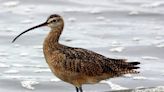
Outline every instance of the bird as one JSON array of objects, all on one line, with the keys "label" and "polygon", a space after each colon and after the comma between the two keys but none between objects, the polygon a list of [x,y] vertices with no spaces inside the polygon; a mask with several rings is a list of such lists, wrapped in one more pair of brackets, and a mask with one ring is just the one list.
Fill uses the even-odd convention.
[{"label": "bird", "polygon": [[105,80],[116,77],[120,77],[124,75],[125,74],[137,74],[140,72],[136,70],[140,68],[138,65],[141,63],[138,61],[132,62],[128,62],[127,59],[116,59],[107,57],[100,54],[96,52],[89,50],[77,47],[72,47],[64,45],[59,42],[60,36],[61,35],[64,28],[64,19],[58,14],[51,14],[46,21],[36,26],[30,28],[24,31],[15,37],[12,41],[12,43],[15,42],[18,37],[27,32],[40,27],[47,26],[51,29],[50,31],[44,40],[43,45],[43,53],[46,61],[52,73],[57,77],[63,81],[72,84],[75,88],[76,92],[83,92],[83,90],[82,85],[87,84],[94,84],[98,83],[103,80]]}]

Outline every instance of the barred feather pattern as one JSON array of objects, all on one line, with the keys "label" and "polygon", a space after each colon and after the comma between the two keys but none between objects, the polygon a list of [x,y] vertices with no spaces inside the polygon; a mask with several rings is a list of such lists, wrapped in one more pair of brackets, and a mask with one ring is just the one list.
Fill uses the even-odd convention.
[{"label": "barred feather pattern", "polygon": [[126,59],[116,59],[108,58],[104,56],[89,50],[84,49],[80,48],[73,48],[66,46],[60,45],[58,49],[58,51],[64,55],[64,57],[61,63],[62,67],[64,67],[65,70],[78,73],[80,74],[84,74],[88,76],[101,76],[103,74],[109,74],[111,78],[112,77],[116,77],[120,76],[124,74],[131,73],[140,73],[134,70],[140,68],[135,66],[139,64],[139,62],[132,62],[128,63]]}]

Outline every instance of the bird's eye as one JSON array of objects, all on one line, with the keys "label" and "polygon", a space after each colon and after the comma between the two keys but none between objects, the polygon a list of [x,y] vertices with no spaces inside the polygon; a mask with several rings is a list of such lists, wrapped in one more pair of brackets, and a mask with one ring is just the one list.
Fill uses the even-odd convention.
[{"label": "bird's eye", "polygon": [[56,20],[51,21],[54,22],[56,22]]}]

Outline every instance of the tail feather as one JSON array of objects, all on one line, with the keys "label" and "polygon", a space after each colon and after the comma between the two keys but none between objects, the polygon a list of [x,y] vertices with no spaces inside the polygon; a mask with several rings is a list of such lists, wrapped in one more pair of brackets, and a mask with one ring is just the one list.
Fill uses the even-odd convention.
[{"label": "tail feather", "polygon": [[131,70],[132,69],[139,69],[141,67],[137,67],[136,66],[132,67],[126,67]]},{"label": "tail feather", "polygon": [[128,62],[128,64],[135,65],[137,65],[141,63],[139,62]]},{"label": "tail feather", "polygon": [[114,77],[117,76],[121,76],[125,74],[136,74],[140,72],[135,70],[140,68],[141,67],[136,66],[140,64],[140,62],[127,62],[127,60],[125,59],[108,59],[109,63],[108,61],[104,66],[103,64],[103,69],[105,73],[112,73]]},{"label": "tail feather", "polygon": [[119,71],[121,75],[124,74],[128,74],[128,73],[132,74],[136,74],[140,72],[137,71],[135,70],[140,68],[141,67],[136,66],[140,64],[140,62],[129,62],[123,61],[121,61],[125,63],[119,64],[118,63],[118,67],[120,71],[119,70],[118,73],[119,75]]}]

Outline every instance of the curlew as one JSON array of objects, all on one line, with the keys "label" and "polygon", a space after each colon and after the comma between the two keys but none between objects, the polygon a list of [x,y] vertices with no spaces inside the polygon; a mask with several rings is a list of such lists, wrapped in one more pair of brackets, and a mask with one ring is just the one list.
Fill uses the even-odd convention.
[{"label": "curlew", "polygon": [[50,15],[46,22],[28,29],[24,31],[14,38],[13,42],[20,36],[25,33],[36,28],[44,26],[47,26],[51,28],[51,30],[48,35],[45,39],[43,45],[43,50],[45,58],[46,61],[53,74],[55,75],[62,80],[71,84],[75,86],[76,90],[76,92],[83,92],[82,87],[83,84],[92,84],[100,82],[101,80],[110,79],[108,78],[118,77],[128,73],[135,74],[140,72],[136,71],[139,67],[135,65],[141,64],[139,63],[141,62],[129,62],[128,63],[126,59],[117,59],[109,58],[95,52],[86,49],[80,48],[75,48],[67,46],[64,45],[59,43],[59,39],[64,27],[64,22],[63,18],[60,15],[56,14],[52,14],[54,15]]}]

